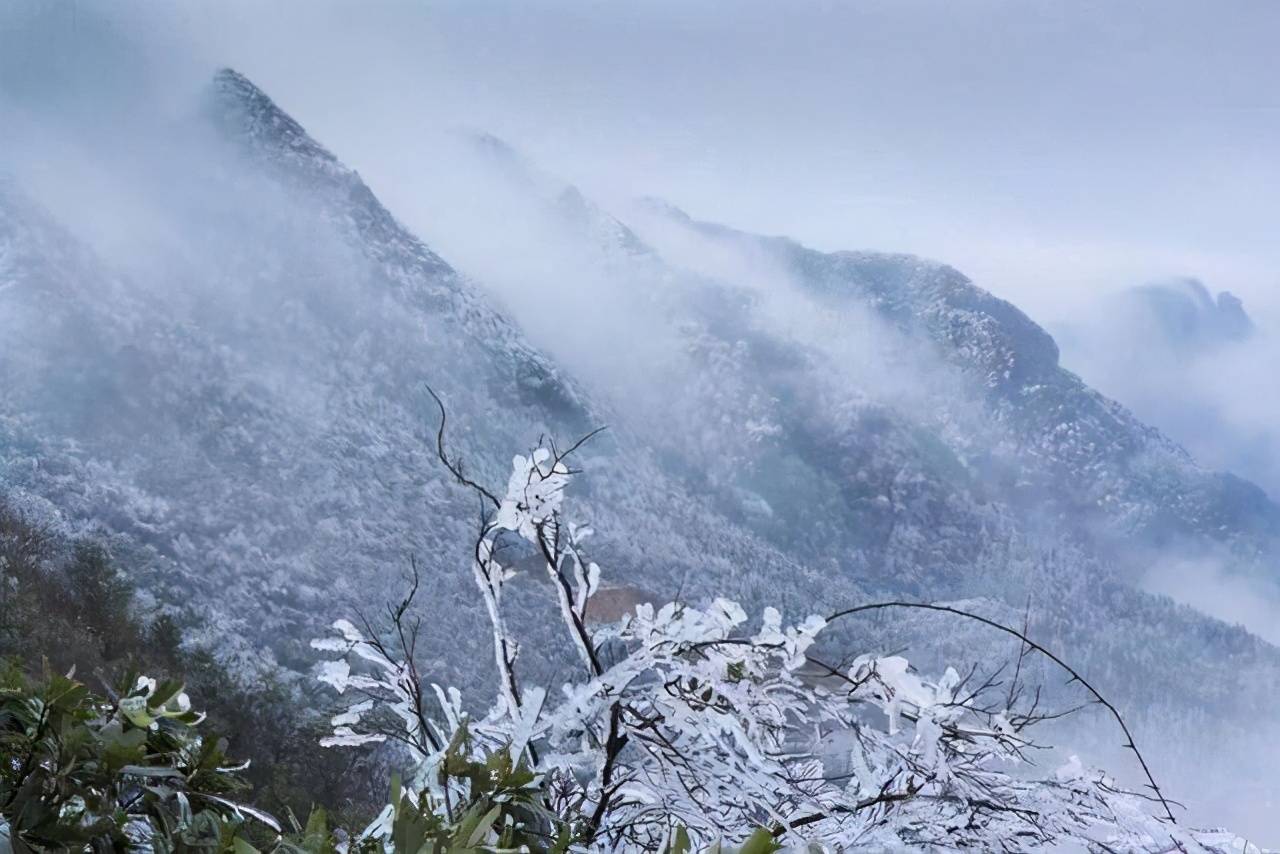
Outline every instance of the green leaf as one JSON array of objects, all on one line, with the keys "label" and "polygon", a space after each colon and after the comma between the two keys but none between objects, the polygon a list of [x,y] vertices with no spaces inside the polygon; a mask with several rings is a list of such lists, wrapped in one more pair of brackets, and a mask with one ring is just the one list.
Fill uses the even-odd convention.
[{"label": "green leaf", "polygon": [[327,815],[323,808],[315,807],[309,816],[304,834],[304,838],[308,840],[315,838],[322,839],[328,837],[327,820]]},{"label": "green leaf", "polygon": [[666,850],[666,854],[688,854],[691,848],[691,842],[687,830],[683,825],[677,826],[673,837]]},{"label": "green leaf", "polygon": [[130,723],[141,729],[146,729],[155,721],[155,717],[151,714],[144,697],[137,696],[123,698],[120,702],[119,707],[120,711]]},{"label": "green leaf", "polygon": [[783,848],[768,830],[761,828],[756,830],[741,848],[739,854],[771,854]]},{"label": "green leaf", "polygon": [[183,689],[183,683],[175,680],[167,680],[160,683],[147,699],[147,705],[152,709],[159,709],[180,693]]},{"label": "green leaf", "polygon": [[479,821],[476,827],[470,834],[466,843],[468,847],[477,847],[489,832],[493,824],[500,815],[501,809],[499,806],[493,806]]},{"label": "green leaf", "polygon": [[124,775],[154,778],[172,778],[185,779],[184,775],[177,769],[172,767],[163,767],[132,765],[128,765],[120,768],[120,773]]}]

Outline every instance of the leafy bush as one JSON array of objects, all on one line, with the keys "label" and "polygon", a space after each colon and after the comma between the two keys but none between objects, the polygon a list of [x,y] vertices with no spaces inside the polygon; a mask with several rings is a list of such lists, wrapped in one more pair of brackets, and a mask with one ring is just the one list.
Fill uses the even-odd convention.
[{"label": "leafy bush", "polygon": [[48,671],[35,683],[10,664],[0,674],[0,754],[7,758],[0,766],[0,835],[15,852],[124,850],[148,847],[156,851],[218,851],[228,848],[250,816],[274,826],[274,820],[235,801],[248,787],[231,769],[222,740],[201,738],[194,727],[203,717],[193,711],[180,683],[136,678],[111,699],[99,697],[73,678]]},{"label": "leafy bush", "polygon": [[313,809],[304,828],[288,813],[293,832],[283,832],[277,819],[244,803],[251,787],[240,773],[248,766],[227,760],[225,739],[202,736],[198,727],[205,717],[193,711],[180,683],[132,677],[114,699],[97,696],[75,678],[47,670],[39,680],[30,680],[14,665],[0,671],[0,832],[0,851],[27,852],[148,850],[159,852],[251,852],[263,849],[282,854],[327,854],[384,851],[382,835],[400,852],[466,852],[492,849],[567,852],[575,832],[549,812],[535,774],[504,751],[473,761],[464,729],[448,753],[440,774],[472,792],[467,803],[436,804],[429,793],[413,793],[393,780],[387,809],[363,836],[352,841],[342,829],[330,829],[326,810]]}]

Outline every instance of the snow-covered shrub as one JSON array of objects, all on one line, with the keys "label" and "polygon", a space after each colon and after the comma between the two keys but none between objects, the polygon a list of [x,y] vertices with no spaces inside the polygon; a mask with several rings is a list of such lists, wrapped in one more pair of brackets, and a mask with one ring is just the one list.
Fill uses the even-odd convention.
[{"label": "snow-covered shrub", "polygon": [[[559,850],[604,851],[699,850],[723,844],[820,850],[930,848],[1027,851],[1070,840],[1097,851],[1240,850],[1232,836],[1190,832],[1162,814],[1168,804],[1123,791],[1107,776],[1073,762],[1047,775],[1029,764],[1030,727],[1050,715],[994,681],[948,669],[936,680],[919,675],[902,657],[861,655],[843,664],[826,664],[813,651],[828,621],[815,615],[790,623],[773,607],[753,617],[731,600],[641,606],[617,623],[599,625],[588,618],[603,574],[583,549],[590,532],[565,515],[565,491],[575,474],[565,453],[548,443],[515,458],[505,492],[499,495],[470,480],[446,452],[441,435],[440,458],[486,505],[470,568],[492,627],[497,696],[487,714],[471,716],[458,690],[432,683],[414,664],[415,633],[405,617],[412,595],[391,612],[387,628],[338,620],[332,636],[312,643],[331,656],[319,677],[354,702],[333,719],[329,747],[393,741],[406,745],[415,766],[403,797],[445,822],[473,806],[485,782],[449,772],[460,763],[524,770],[519,795],[531,810],[524,820],[494,804],[490,827],[471,843],[508,841],[519,832]],[[576,661],[576,675],[553,692],[521,683],[521,642],[504,619],[503,594],[519,573],[503,561],[512,540],[533,547],[555,595],[549,612],[562,626],[566,655]],[[394,801],[363,836],[383,850],[401,850],[392,827],[405,813]]]}]

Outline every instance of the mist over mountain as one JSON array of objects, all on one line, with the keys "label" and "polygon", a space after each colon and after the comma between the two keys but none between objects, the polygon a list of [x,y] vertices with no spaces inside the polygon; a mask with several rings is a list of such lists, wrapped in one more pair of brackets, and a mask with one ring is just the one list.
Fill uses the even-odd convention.
[{"label": "mist over mountain", "polygon": [[[1061,329],[1069,358],[1086,377],[1123,401],[1150,422],[1169,432],[1207,463],[1253,479],[1273,494],[1277,488],[1274,432],[1268,423],[1269,407],[1253,392],[1274,349],[1273,323],[1269,313],[1256,321],[1242,301],[1227,291],[1214,295],[1198,280],[1183,279],[1137,286],[1107,299]],[[1144,381],[1133,382],[1119,364],[1139,367]]]},{"label": "mist over mountain", "polygon": [[[448,410],[447,441],[480,483],[503,484],[511,457],[549,435],[564,443],[607,425],[581,452],[574,498],[597,533],[591,547],[623,605],[731,596],[757,611],[770,604],[797,618],[879,598],[962,603],[1058,648],[1124,709],[1156,766],[1196,818],[1273,835],[1280,643],[1280,444],[1274,400],[1249,400],[1227,376],[1263,376],[1274,361],[1274,326],[1235,297],[1187,278],[1137,286],[1055,337],[1022,310],[940,260],[853,247],[831,251],[700,219],[657,197],[617,204],[598,200],[491,132],[436,126],[421,136],[422,154],[387,200],[249,76],[228,68],[155,94],[124,86],[115,127],[101,108],[49,109],[63,86],[41,94],[8,73],[2,111],[14,140],[0,176],[0,492],[69,532],[99,536],[128,567],[150,613],[171,615],[247,680],[268,663],[302,678],[317,666],[309,642],[354,607],[372,612],[401,594],[412,555],[431,594],[416,604],[424,626],[422,665],[470,689],[485,681],[464,663],[492,658],[468,566],[477,507],[436,457],[437,392]],[[1009,640],[933,615],[850,625],[832,640],[910,652],[920,665],[1009,654]],[[511,586],[510,619],[538,636],[550,586],[530,575]],[[1124,763],[1104,720],[1063,723],[1064,747]],[[529,653],[531,672],[549,680],[564,662]],[[1046,699],[1078,700],[1045,668]],[[402,215],[390,198],[415,199]]]},{"label": "mist over mountain", "polygon": [[1175,352],[1194,353],[1228,342],[1247,340],[1255,330],[1239,298],[1225,291],[1213,296],[1201,282],[1192,278],[1137,287],[1131,294],[1139,305],[1136,310],[1146,312]]}]

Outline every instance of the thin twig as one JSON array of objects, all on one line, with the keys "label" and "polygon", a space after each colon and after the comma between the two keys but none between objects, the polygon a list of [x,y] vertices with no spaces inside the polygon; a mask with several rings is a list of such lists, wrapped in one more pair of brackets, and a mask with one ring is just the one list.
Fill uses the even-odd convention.
[{"label": "thin twig", "polygon": [[1055,654],[1017,630],[976,614],[945,605],[899,601],[890,601],[853,607],[836,612],[827,618],[828,623],[845,616],[892,608],[908,608],[947,613],[976,621],[1020,639],[1026,646],[1040,653],[1066,671],[1072,678],[1067,682],[1079,682],[1114,718],[1124,734],[1127,743],[1122,746],[1134,753],[1148,781],[1149,786],[1164,809],[1170,823],[1177,824],[1170,803],[1164,796],[1155,780],[1126,723],[1116,707],[1074,669]]}]

